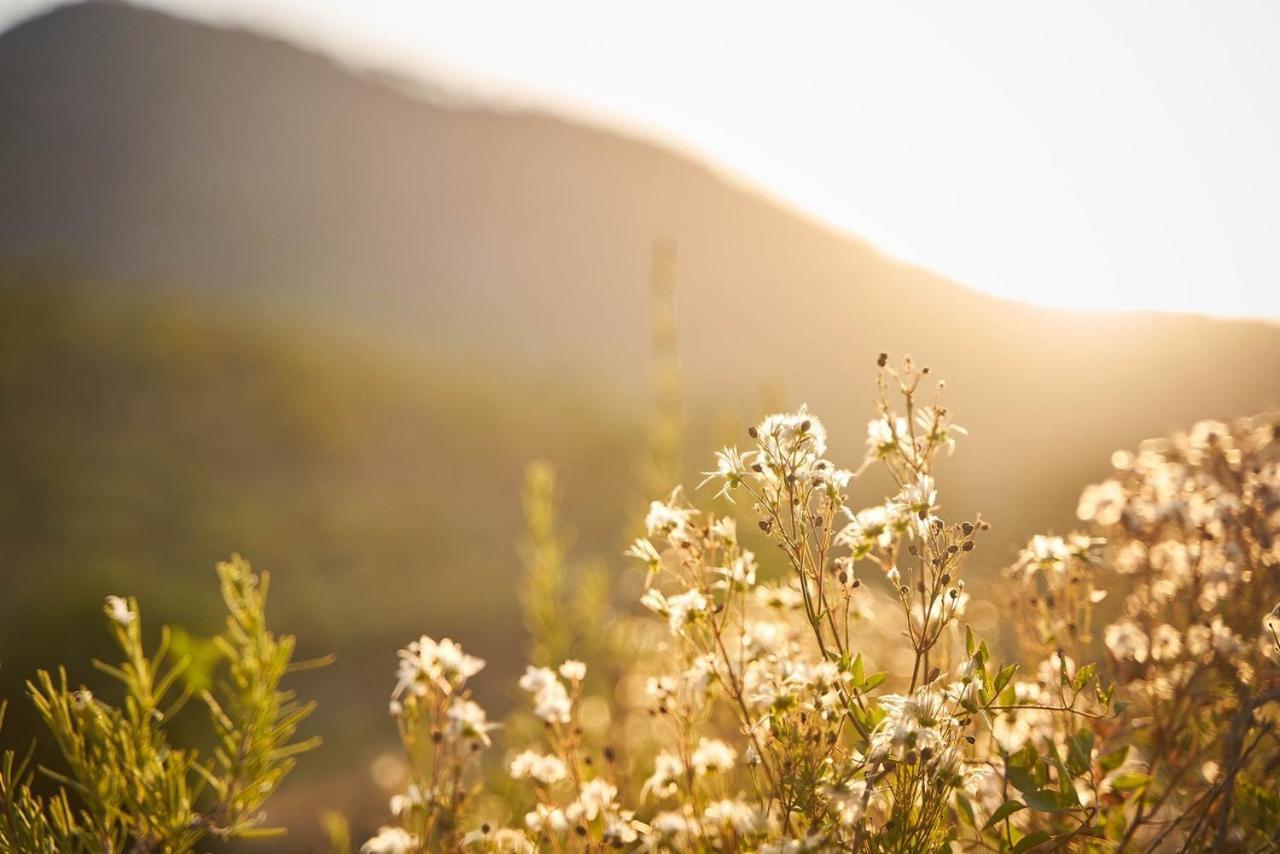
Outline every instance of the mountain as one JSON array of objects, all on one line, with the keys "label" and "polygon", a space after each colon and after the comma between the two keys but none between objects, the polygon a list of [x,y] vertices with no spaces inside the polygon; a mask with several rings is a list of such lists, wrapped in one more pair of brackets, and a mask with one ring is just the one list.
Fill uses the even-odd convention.
[{"label": "mountain", "polygon": [[222,299],[296,312],[328,312],[516,372],[539,369],[609,386],[623,397],[643,390],[648,371],[647,270],[651,240],[663,234],[678,241],[682,356],[692,399],[780,383],[789,400],[807,400],[845,428],[859,421],[875,352],[915,353],[950,379],[954,407],[976,427],[972,466],[1007,488],[1024,489],[1064,458],[1103,459],[1112,447],[1199,417],[1257,409],[1280,399],[1280,331],[1271,326],[1152,315],[1074,314],[995,300],[893,259],[719,176],[700,162],[654,145],[538,113],[504,111],[411,93],[292,46],[251,33],[216,29],[115,3],[61,7],[0,37],[0,258],[57,260],[93,277],[212,291]]}]

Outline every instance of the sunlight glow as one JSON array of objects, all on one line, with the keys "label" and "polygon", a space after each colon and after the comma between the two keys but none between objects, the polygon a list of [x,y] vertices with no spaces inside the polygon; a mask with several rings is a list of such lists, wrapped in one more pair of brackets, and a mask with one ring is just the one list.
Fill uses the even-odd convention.
[{"label": "sunlight glow", "polygon": [[1261,2],[1223,4],[825,3],[772,4],[655,2],[625,6],[584,0],[549,0],[543,3],[427,3],[409,0],[147,0],[148,4],[208,20],[265,26],[364,66],[399,69],[501,100],[545,107],[645,134],[693,151],[732,175],[894,254],[991,293],[1048,305],[1103,309],[1157,309],[1280,318],[1280,61],[1280,7]]}]

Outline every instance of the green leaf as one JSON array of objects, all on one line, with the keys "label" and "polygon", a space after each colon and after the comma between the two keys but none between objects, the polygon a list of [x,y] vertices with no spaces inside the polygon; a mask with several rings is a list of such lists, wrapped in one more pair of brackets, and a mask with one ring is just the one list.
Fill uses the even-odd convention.
[{"label": "green leaf", "polygon": [[1111,785],[1113,790],[1121,792],[1137,790],[1145,786],[1153,780],[1149,775],[1138,773],[1126,773],[1115,776],[1112,780]]},{"label": "green leaf", "polygon": [[1099,763],[1102,770],[1107,773],[1111,772],[1121,766],[1127,757],[1129,750],[1129,745],[1123,745],[1115,750],[1100,757]]},{"label": "green leaf", "polygon": [[1011,815],[1027,807],[1021,801],[1011,800],[1004,803],[994,811],[983,827],[984,831],[989,830],[996,825]]},{"label": "green leaf", "polygon": [[976,650],[976,641],[971,626],[966,625],[965,629],[966,635],[965,644],[966,642],[966,652],[967,656],[972,657]]},{"label": "green leaf", "polygon": [[961,822],[971,827],[976,826],[976,818],[971,804],[964,794],[957,792],[955,796],[956,810]]},{"label": "green leaf", "polygon": [[1027,768],[1014,766],[1011,766],[1006,769],[1006,774],[1009,782],[1013,784],[1015,788],[1024,793],[1037,791],[1039,787],[1033,775]]},{"label": "green leaf", "polygon": [[1051,839],[1051,834],[1045,831],[1037,831],[1024,837],[1017,843],[1013,849],[1013,854],[1020,854]]},{"label": "green leaf", "polygon": [[1056,811],[1060,808],[1059,797],[1057,793],[1046,789],[1036,791],[1024,792],[1026,804],[1033,810],[1044,812]]},{"label": "green leaf", "polygon": [[1078,670],[1076,675],[1072,682],[1071,686],[1076,693],[1080,692],[1086,687],[1093,678],[1096,672],[1096,665],[1091,663],[1085,665]]},{"label": "green leaf", "polygon": [[864,663],[862,654],[858,653],[852,664],[852,681],[855,688],[860,688],[864,680]]},{"label": "green leaf", "polygon": [[995,681],[993,688],[994,693],[999,694],[1010,682],[1017,668],[1017,663],[1008,665],[1001,669]]},{"label": "green leaf", "polygon": [[887,671],[881,671],[867,676],[863,684],[863,691],[869,691],[877,687],[887,679]]},{"label": "green leaf", "polygon": [[1068,751],[1067,766],[1072,776],[1078,776],[1085,773],[1092,765],[1092,751],[1094,743],[1094,734],[1087,728],[1081,728],[1068,740]]}]

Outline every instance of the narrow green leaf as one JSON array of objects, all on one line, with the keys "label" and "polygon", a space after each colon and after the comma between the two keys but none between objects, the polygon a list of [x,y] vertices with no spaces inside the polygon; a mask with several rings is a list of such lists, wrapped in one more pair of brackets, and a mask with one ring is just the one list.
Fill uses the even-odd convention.
[{"label": "narrow green leaf", "polygon": [[1011,800],[1004,803],[994,811],[983,827],[984,831],[989,830],[1008,817],[1019,811],[1028,808],[1022,802],[1015,800]]}]

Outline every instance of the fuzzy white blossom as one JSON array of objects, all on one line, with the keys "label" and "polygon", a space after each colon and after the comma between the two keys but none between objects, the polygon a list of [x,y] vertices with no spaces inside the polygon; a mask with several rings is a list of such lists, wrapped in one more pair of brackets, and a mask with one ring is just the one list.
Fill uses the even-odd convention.
[{"label": "fuzzy white blossom", "polygon": [[1106,627],[1104,641],[1108,649],[1118,661],[1133,661],[1141,663],[1146,661],[1149,653],[1149,640],[1145,632],[1136,624],[1130,620],[1123,620]]},{"label": "fuzzy white blossom", "polygon": [[113,622],[126,627],[130,625],[136,620],[137,616],[126,599],[122,597],[112,595],[105,598],[104,611]]},{"label": "fuzzy white blossom", "polygon": [[565,779],[567,775],[567,769],[565,763],[557,756],[540,754],[527,750],[513,758],[509,767],[510,775],[516,779],[530,778],[545,785],[550,785]]},{"label": "fuzzy white blossom", "polygon": [[417,837],[398,827],[382,827],[376,835],[365,842],[360,849],[361,854],[410,854],[420,849],[420,843]]},{"label": "fuzzy white blossom", "polygon": [[690,759],[691,765],[699,775],[715,772],[726,772],[732,769],[737,755],[736,751],[724,742],[718,739],[708,739],[704,737],[699,740],[698,746],[694,751]]}]

